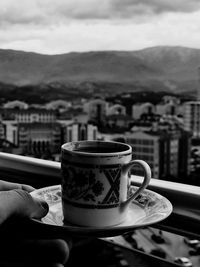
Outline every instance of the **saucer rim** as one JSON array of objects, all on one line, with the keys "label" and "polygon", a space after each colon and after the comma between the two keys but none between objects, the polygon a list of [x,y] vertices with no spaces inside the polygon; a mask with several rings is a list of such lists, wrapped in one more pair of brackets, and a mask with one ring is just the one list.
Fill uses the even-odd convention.
[{"label": "saucer rim", "polygon": [[[150,192],[151,193],[155,195],[160,199],[164,200],[165,203],[167,207],[162,217],[161,215],[157,220],[153,220],[152,222],[147,222],[129,225],[122,225],[122,223],[117,225],[111,226],[104,226],[98,227],[84,226],[72,224],[66,225],[56,225],[46,223],[43,221],[38,219],[32,218],[31,220],[35,223],[41,225],[46,228],[48,227],[53,231],[58,231],[64,233],[81,236],[103,237],[110,237],[122,234],[128,232],[132,231],[136,229],[152,225],[153,224],[158,223],[165,219],[172,213],[173,209],[172,203],[165,197],[158,193],[153,191],[154,190],[145,189],[144,191]],[[30,193],[32,197],[36,197],[37,199],[37,193],[40,191],[49,190],[53,190],[58,187],[60,188],[62,186],[58,184],[37,189],[31,192]],[[138,206],[145,211],[144,207],[139,203],[133,200],[131,204],[133,205],[137,205]]]}]

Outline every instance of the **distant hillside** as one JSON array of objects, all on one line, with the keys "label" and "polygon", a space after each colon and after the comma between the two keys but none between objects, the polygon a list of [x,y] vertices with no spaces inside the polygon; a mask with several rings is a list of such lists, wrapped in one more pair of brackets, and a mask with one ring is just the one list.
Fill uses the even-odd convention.
[{"label": "distant hillside", "polygon": [[55,83],[56,82],[67,85],[72,84],[80,85],[78,84],[92,83],[99,84],[106,83],[131,84],[151,87],[156,89],[163,86],[166,89],[178,91],[194,90],[198,85],[197,81],[198,79],[197,70],[200,65],[200,49],[196,49],[181,47],[164,47],[154,47],[145,49],[138,51],[106,51],[78,53],[70,53],[58,55],[45,55],[21,51],[7,50],[0,49],[0,82],[16,85],[30,85]]}]

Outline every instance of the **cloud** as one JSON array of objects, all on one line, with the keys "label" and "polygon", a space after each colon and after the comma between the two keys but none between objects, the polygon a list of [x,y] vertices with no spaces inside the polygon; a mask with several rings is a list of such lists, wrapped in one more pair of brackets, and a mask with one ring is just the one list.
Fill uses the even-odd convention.
[{"label": "cloud", "polygon": [[187,13],[194,12],[200,9],[200,4],[199,0],[189,0],[191,1],[185,0],[132,0],[112,0],[113,13],[116,14],[121,15],[121,17],[126,18],[130,18],[139,15],[144,15],[148,14],[149,15],[153,15],[162,14],[170,12],[174,13],[178,12],[183,13]]},{"label": "cloud", "polygon": [[104,20],[98,23],[83,23],[83,21],[79,21],[75,23],[65,24],[61,24],[54,27],[33,27],[33,25],[26,26],[27,28],[17,25],[10,30],[5,32],[0,27],[0,47],[20,50],[31,51],[47,54],[51,54],[64,53],[72,51],[85,51],[108,50],[138,50],[143,48],[161,45],[183,46],[190,47],[199,48],[200,41],[200,37],[199,33],[200,29],[200,12],[195,13],[181,14],[169,14],[160,18],[160,21],[156,20],[146,23],[107,23]]},{"label": "cloud", "polygon": [[56,0],[0,0],[0,47],[14,49],[52,54],[73,51],[106,50],[133,50],[156,45],[182,45],[192,47],[199,47],[200,41],[200,1],[189,0]]},{"label": "cloud", "polygon": [[78,19],[82,20],[82,19],[86,20],[95,19],[106,19],[110,17],[111,8],[110,1],[111,0],[100,0],[102,1],[94,0],[73,0],[69,1],[61,0],[58,5],[55,6],[51,12],[52,13],[59,15],[63,18],[70,19]]},{"label": "cloud", "polygon": [[36,1],[24,0],[20,0],[20,2],[15,1],[11,0],[1,0],[0,5],[0,25],[6,26],[18,24],[30,24],[28,23],[40,24],[43,19],[44,19],[44,15],[38,6]]},{"label": "cloud", "polygon": [[198,0],[155,0],[77,0],[57,0],[59,1],[51,0],[22,0],[18,1],[12,0],[0,0],[0,25],[23,24],[50,25],[62,23],[69,23],[78,20],[94,21],[105,20],[110,21],[110,22],[130,19],[134,20],[138,20],[138,17],[141,21],[147,17],[171,12],[178,12],[189,13],[200,9],[200,1]]},{"label": "cloud", "polygon": [[0,24],[5,26],[15,24],[40,24],[49,25],[69,22],[73,20],[86,20],[101,19],[99,20],[110,18],[110,0],[101,0],[101,3],[97,0],[61,0],[57,1],[53,0],[22,0],[18,1],[12,0],[0,0]]},{"label": "cloud", "polygon": [[157,0],[95,0],[73,0],[69,1],[63,0],[58,0],[56,4],[54,0],[45,0],[40,2],[40,6],[46,13],[52,17],[62,20],[64,19],[69,20],[110,20],[111,22],[117,20],[126,20],[130,19],[134,20],[140,18],[142,19],[150,16],[168,13],[174,13],[178,12],[183,13],[189,13],[197,11],[200,7],[200,1],[198,0]]}]

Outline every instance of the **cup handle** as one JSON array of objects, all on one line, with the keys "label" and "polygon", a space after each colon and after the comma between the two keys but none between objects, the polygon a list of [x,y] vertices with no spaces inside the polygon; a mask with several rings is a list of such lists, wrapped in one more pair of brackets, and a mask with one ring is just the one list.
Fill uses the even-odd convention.
[{"label": "cup handle", "polygon": [[122,171],[124,175],[127,175],[130,170],[133,166],[137,165],[141,166],[144,171],[144,179],[142,184],[135,193],[134,193],[125,201],[124,201],[121,203],[124,208],[134,199],[148,186],[151,178],[151,170],[149,166],[145,161],[141,160],[132,160],[132,161],[124,165],[123,164]]}]

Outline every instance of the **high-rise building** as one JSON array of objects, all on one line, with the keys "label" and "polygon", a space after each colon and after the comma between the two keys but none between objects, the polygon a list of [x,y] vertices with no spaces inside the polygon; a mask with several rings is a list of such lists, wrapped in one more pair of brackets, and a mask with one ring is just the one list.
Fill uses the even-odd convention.
[{"label": "high-rise building", "polygon": [[191,101],[184,103],[184,126],[185,130],[191,132],[193,137],[198,139],[199,137],[200,139],[200,101]]},{"label": "high-rise building", "polygon": [[[152,135],[144,132],[138,131],[140,132],[130,132],[126,133],[125,137],[126,139],[126,143],[127,143],[132,146],[133,150],[133,159],[141,159],[147,162],[149,165],[152,171],[152,177],[157,178],[161,177],[160,176],[160,172],[159,167],[160,163],[159,146],[159,141],[160,139],[158,135]],[[141,170],[137,170],[136,174],[142,175],[142,174]]]},{"label": "high-rise building", "polygon": [[200,67],[198,67],[198,80],[197,93],[197,101],[200,101]]},{"label": "high-rise building", "polygon": [[[133,159],[140,159],[146,161],[150,165],[152,172],[152,177],[158,179],[169,179],[177,182],[184,179],[189,175],[190,167],[190,163],[189,159],[190,155],[190,142],[191,138],[190,134],[181,129],[173,129],[176,127],[171,128],[171,124],[167,125],[163,129],[163,126],[153,126],[152,129],[142,130],[142,126],[136,130],[126,132],[122,134],[102,134],[101,136],[103,140],[110,140],[123,142],[127,143],[131,145],[133,149]],[[142,170],[135,168],[134,169],[136,172],[133,174],[143,175]]]},{"label": "high-rise building", "polygon": [[196,95],[196,101],[189,101],[184,103],[184,107],[183,109],[184,113],[183,114],[185,129],[186,131],[190,131],[192,134],[193,138],[198,139],[200,138],[200,67],[196,70],[198,70],[198,83]]},{"label": "high-rise building", "polygon": [[[179,143],[180,135],[171,135],[167,133],[155,132],[135,132],[131,133],[126,133],[126,142],[133,147],[133,159],[141,159],[146,161],[150,165],[152,172],[152,178],[163,179],[170,176],[174,179],[178,178],[179,168],[179,162],[178,158],[179,152]],[[141,171],[137,174],[142,174]]]}]

